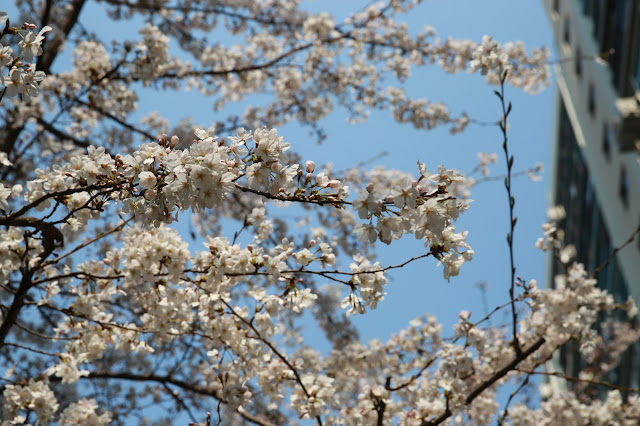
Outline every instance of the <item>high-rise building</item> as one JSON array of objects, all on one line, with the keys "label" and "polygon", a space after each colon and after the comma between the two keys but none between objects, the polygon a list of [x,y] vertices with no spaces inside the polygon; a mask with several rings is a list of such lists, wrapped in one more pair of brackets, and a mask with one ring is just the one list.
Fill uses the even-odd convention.
[{"label": "high-rise building", "polygon": [[[565,232],[565,243],[576,246],[579,261],[592,273],[605,263],[613,249],[624,244],[638,227],[640,216],[640,0],[543,0],[549,14],[557,45],[559,60],[555,66],[556,88],[555,118],[552,155],[550,205],[563,205],[567,215],[562,225]],[[624,302],[630,295],[640,306],[640,237],[620,251],[598,275],[599,286],[608,290],[618,302]],[[640,344],[634,344],[622,355],[618,366],[607,373],[606,379],[621,386],[640,387]],[[567,375],[576,376],[586,365],[576,346],[569,344],[563,348],[555,362]],[[611,337],[609,318],[602,316],[598,325],[605,340]],[[549,285],[560,267],[557,261],[549,260]]]}]

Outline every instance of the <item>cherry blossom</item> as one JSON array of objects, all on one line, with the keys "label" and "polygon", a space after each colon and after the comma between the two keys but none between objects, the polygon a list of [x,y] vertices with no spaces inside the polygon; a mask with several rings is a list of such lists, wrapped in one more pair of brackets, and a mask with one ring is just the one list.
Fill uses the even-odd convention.
[{"label": "cherry blossom", "polygon": [[[0,158],[0,287],[3,299],[0,315],[0,355],[7,365],[0,391],[4,424],[104,424],[171,420],[176,413],[207,425],[214,414],[220,422],[263,425],[314,421],[319,424],[486,424],[497,420],[520,424],[632,424],[640,415],[640,398],[611,390],[602,401],[581,393],[552,394],[536,407],[499,400],[498,393],[511,383],[525,383],[533,376],[555,375],[543,367],[569,341],[577,343],[586,360],[600,366],[586,370],[573,380],[606,387],[602,377],[638,336],[627,323],[617,322],[607,342],[593,330],[599,315],[638,314],[633,301],[615,301],[562,242],[562,208],[553,208],[537,245],[561,259],[564,270],[547,289],[534,280],[514,279],[506,302],[484,318],[464,309],[451,330],[429,315],[415,319],[386,340],[361,341],[352,319],[380,307],[395,290],[393,270],[414,262],[439,269],[452,286],[476,255],[458,221],[471,207],[470,193],[480,180],[440,164],[436,169],[419,161],[411,171],[358,167],[340,171],[297,153],[304,140],[292,140],[280,126],[294,120],[323,137],[320,123],[336,106],[343,107],[351,121],[365,120],[371,110],[388,111],[395,120],[424,130],[447,125],[452,133],[463,131],[473,120],[468,114],[453,115],[446,104],[428,100],[404,89],[414,69],[434,64],[449,73],[471,72],[498,86],[503,109],[505,84],[534,93],[549,83],[548,52],[544,47],[528,53],[521,42],[501,44],[488,35],[478,41],[438,38],[432,26],[416,32],[401,22],[402,13],[412,12],[420,1],[398,0],[372,3],[341,20],[325,12],[310,13],[295,0],[194,2],[176,7],[164,1],[132,2],[109,0],[104,3],[109,19],[145,25],[108,43],[80,28],[81,9],[74,1],[49,17],[38,33],[35,24],[4,28],[0,48],[2,107],[9,111]],[[137,116],[139,98],[147,89],[171,91],[193,90],[208,97],[217,110],[257,95],[267,99],[219,122],[202,125],[148,111]],[[408,238],[421,241],[415,256],[395,265],[375,253],[378,242],[394,247]],[[310,342],[304,328],[313,319],[330,344],[323,352]],[[480,153],[476,170],[486,178],[497,155]],[[51,68],[64,46],[70,51],[71,65]],[[235,43],[210,42],[205,35],[224,31]],[[507,327],[490,325],[489,320],[510,309]],[[192,215],[194,228],[179,233],[177,223]],[[193,245],[185,234],[197,231],[201,241]],[[507,114],[502,114],[501,128],[506,140]],[[152,407],[154,419],[145,419],[144,407]],[[22,1],[21,11],[40,6]],[[0,12],[0,23],[9,23],[8,14]]]}]

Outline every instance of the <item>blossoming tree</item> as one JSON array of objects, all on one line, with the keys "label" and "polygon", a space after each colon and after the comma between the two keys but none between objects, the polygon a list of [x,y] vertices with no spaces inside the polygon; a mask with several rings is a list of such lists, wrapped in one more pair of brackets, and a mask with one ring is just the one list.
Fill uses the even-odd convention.
[{"label": "blossoming tree", "polygon": [[[510,106],[504,94],[505,84],[533,92],[548,84],[547,51],[527,52],[521,43],[501,45],[488,36],[479,41],[438,39],[431,28],[415,34],[397,19],[420,1],[400,0],[371,4],[339,23],[326,13],[309,13],[294,0],[260,1],[150,1],[104,0],[110,19],[143,23],[134,38],[102,42],[80,23],[85,0],[19,2],[19,11],[39,21],[15,27],[8,14],[0,11],[0,75],[3,126],[0,131],[0,357],[6,373],[0,386],[4,424],[38,423],[91,424],[145,422],[143,410],[153,406],[155,420],[185,416],[193,421],[267,425],[309,421],[321,424],[417,424],[511,422],[521,424],[635,424],[640,415],[640,398],[611,391],[603,401],[569,393],[532,408],[520,403],[497,404],[497,390],[511,379],[524,383],[571,338],[588,354],[598,340],[591,327],[599,311],[619,308],[579,264],[569,265],[553,290],[540,288],[535,281],[521,282],[513,272],[506,289],[511,301],[495,310],[511,312],[508,327],[490,327],[486,318],[473,323],[465,310],[451,335],[431,316],[416,319],[386,342],[360,343],[348,316],[365,315],[383,302],[388,273],[399,266],[376,260],[372,247],[412,236],[424,242],[424,249],[404,264],[431,257],[448,279],[458,275],[474,253],[455,221],[468,207],[470,179],[444,166],[432,171],[419,161],[414,171],[378,171],[365,177],[355,168],[338,177],[311,161],[302,162],[275,127],[293,120],[310,127],[320,140],[324,135],[318,124],[338,103],[357,121],[373,110],[388,110],[396,121],[427,129],[447,125],[453,133],[464,130],[471,119],[452,115],[445,105],[412,98],[401,86],[413,68],[431,64],[451,73],[466,71],[480,74],[498,89],[511,219],[508,243],[513,250],[514,198],[511,192],[512,164],[507,135]],[[266,94],[263,102],[206,130],[151,114],[134,121],[139,90],[150,86],[179,91],[191,88],[212,99],[218,109],[256,94]],[[272,205],[296,207],[321,225],[308,234],[291,231],[283,220],[273,216]],[[311,310],[333,348],[325,355],[299,332],[298,323]],[[202,251],[192,252],[173,225],[190,211],[206,241]],[[550,222],[539,246],[553,251],[561,247],[556,227]],[[74,58],[70,69],[53,66],[65,46]],[[211,43],[205,35],[223,33],[233,44]],[[240,221],[234,235],[226,233],[224,218]],[[484,155],[481,166],[494,160]],[[622,307],[634,314],[632,303]]]}]

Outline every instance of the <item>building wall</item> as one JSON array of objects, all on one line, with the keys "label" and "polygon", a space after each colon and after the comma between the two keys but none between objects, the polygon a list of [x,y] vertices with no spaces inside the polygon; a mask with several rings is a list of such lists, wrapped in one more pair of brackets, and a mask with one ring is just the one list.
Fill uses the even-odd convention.
[{"label": "building wall", "polygon": [[[554,67],[558,93],[558,103],[554,135],[555,142],[552,168],[555,173],[549,201],[553,203],[559,199],[567,172],[558,168],[568,166],[558,162],[558,145],[561,137],[563,109],[570,123],[585,164],[576,164],[575,168],[584,167],[592,187],[612,248],[621,246],[638,226],[640,219],[640,165],[637,147],[622,146],[620,132],[624,120],[616,104],[623,98],[629,98],[634,92],[632,88],[640,74],[638,63],[640,2],[632,0],[544,0],[555,32],[560,60]],[[635,243],[620,251],[615,259],[628,286],[629,293],[640,305],[640,246],[637,238]],[[604,50],[609,51],[611,43],[625,46],[623,51],[617,51],[607,59],[616,66],[603,65],[586,57],[596,57]],[[612,23],[618,15],[624,16],[625,25],[621,29]],[[588,238],[593,238],[592,230],[584,229],[584,233],[591,233]],[[584,14],[595,9],[599,14]],[[600,39],[593,38],[595,33]],[[573,188],[580,191],[585,188]]]},{"label": "building wall", "polygon": [[[568,215],[562,225],[565,231],[565,242],[576,246],[579,260],[592,273],[607,259],[614,248],[622,246],[640,224],[640,104],[634,98],[640,86],[640,0],[544,0],[555,35],[559,59],[555,65],[556,97],[552,155],[550,205],[563,204]],[[640,237],[619,252],[598,276],[599,286],[608,290],[618,303],[630,296],[640,305]],[[622,356],[620,364],[604,379],[622,386],[640,387],[640,344],[635,344]],[[575,376],[586,366],[575,344],[567,344],[554,361],[569,375]],[[558,263],[549,260],[549,282],[560,269]],[[597,324],[605,338],[608,332],[606,322]],[[556,388],[563,389],[564,383],[555,382]]]}]

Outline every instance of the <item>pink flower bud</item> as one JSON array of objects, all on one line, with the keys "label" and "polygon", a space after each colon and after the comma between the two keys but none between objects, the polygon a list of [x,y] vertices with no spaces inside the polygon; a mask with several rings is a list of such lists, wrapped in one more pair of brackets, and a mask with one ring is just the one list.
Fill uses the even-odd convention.
[{"label": "pink flower bud", "polygon": [[305,165],[306,167],[306,171],[309,173],[313,173],[315,169],[315,162],[314,162],[310,160],[308,161],[307,161]]},{"label": "pink flower bud", "polygon": [[316,176],[316,184],[319,186],[326,186],[326,185],[329,180],[327,176],[323,173],[320,173],[320,174]]},{"label": "pink flower bud", "polygon": [[179,143],[179,140],[178,136],[174,135],[171,138],[170,148],[172,149],[176,147]]}]

